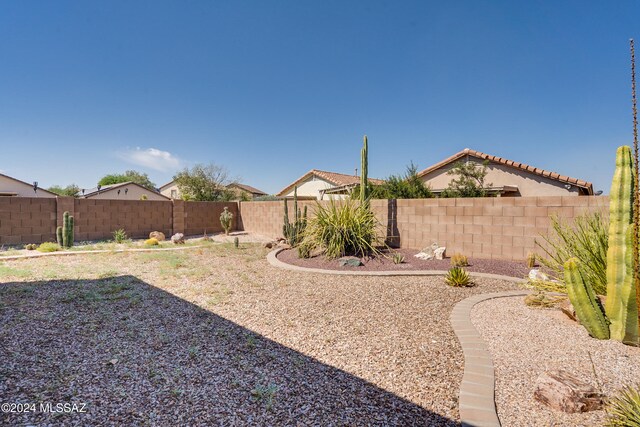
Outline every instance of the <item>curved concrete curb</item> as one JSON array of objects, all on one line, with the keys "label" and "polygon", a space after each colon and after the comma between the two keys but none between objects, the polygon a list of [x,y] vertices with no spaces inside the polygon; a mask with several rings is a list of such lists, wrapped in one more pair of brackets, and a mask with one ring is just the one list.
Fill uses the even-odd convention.
[{"label": "curved concrete curb", "polygon": [[170,251],[175,251],[206,247],[203,245],[198,245],[196,246],[192,246],[169,248],[145,249],[146,248],[134,249],[101,250],[73,251],[61,251],[45,253],[35,253],[35,254],[0,257],[0,262],[7,260],[15,260],[35,258],[57,256],[81,255],[84,254],[113,253],[136,252],[147,252]]},{"label": "curved concrete curb", "polygon": [[[384,277],[389,276],[444,276],[448,271],[438,270],[419,270],[397,271],[372,271],[368,272],[364,271],[330,270],[315,268],[302,267],[289,264],[281,261],[277,258],[277,254],[284,250],[284,248],[277,248],[267,254],[267,260],[272,266],[298,272],[354,276],[380,276]],[[495,279],[507,281],[515,283],[526,283],[526,280],[509,276],[485,273],[472,272],[468,272],[472,277]]]},{"label": "curved concrete curb", "polygon": [[463,350],[465,363],[464,372],[459,394],[459,410],[462,426],[487,427],[500,427],[500,423],[495,406],[495,377],[492,357],[485,342],[471,322],[471,310],[477,303],[496,298],[520,296],[524,296],[530,293],[526,291],[511,291],[476,295],[463,300],[455,305],[450,318],[451,324]]}]

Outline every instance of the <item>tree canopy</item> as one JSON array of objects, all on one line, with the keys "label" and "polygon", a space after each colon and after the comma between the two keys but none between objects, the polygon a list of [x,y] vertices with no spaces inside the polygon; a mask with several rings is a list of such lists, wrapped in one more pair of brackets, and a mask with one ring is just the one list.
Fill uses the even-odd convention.
[{"label": "tree canopy", "polygon": [[128,170],[121,174],[108,174],[103,177],[98,181],[98,185],[103,186],[116,184],[126,182],[133,182],[138,184],[155,192],[156,187],[154,183],[151,181],[146,173],[142,173],[132,170]]},{"label": "tree canopy", "polygon": [[446,173],[449,175],[455,175],[456,177],[450,181],[448,186],[441,195],[441,197],[485,197],[489,196],[487,189],[492,186],[492,183],[485,183],[485,179],[488,172],[487,169],[488,161],[484,161],[482,165],[472,162],[465,162],[459,161]]},{"label": "tree canopy", "polygon": [[225,201],[232,200],[235,194],[226,187],[231,181],[227,169],[222,166],[211,163],[206,165],[202,164],[198,164],[190,168],[185,168],[174,176],[174,181],[178,187],[183,199],[197,201]]},{"label": "tree canopy", "polygon": [[[416,164],[410,163],[407,167],[404,175],[392,175],[387,178],[383,184],[370,186],[370,198],[375,199],[406,199],[429,198],[434,197],[427,185],[418,177],[417,168]],[[353,194],[359,194],[359,184],[354,190]]]},{"label": "tree canopy", "polygon": [[52,186],[46,189],[60,196],[66,196],[77,197],[80,190],[79,186],[75,184],[71,184],[64,187],[57,185]]}]

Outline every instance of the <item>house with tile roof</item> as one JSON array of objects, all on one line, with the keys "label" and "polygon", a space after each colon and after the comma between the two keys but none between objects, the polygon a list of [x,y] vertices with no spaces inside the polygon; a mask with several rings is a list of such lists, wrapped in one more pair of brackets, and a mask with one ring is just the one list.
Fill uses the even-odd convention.
[{"label": "house with tile roof", "polygon": [[54,193],[37,186],[37,182],[29,183],[0,173],[0,197],[35,197],[54,198],[58,196]]},{"label": "house with tile roof", "polygon": [[[347,197],[352,189],[360,183],[360,177],[356,175],[350,175],[313,169],[301,177],[287,186],[277,194],[277,196],[287,198],[292,198],[294,193],[294,187],[297,187],[297,195],[299,199],[315,199],[319,200],[338,199],[343,199]],[[379,179],[369,178],[369,183],[376,185],[382,184],[384,181]]]},{"label": "house with tile roof", "polygon": [[437,194],[447,188],[449,183],[455,177],[446,173],[453,168],[457,162],[473,162],[480,166],[487,162],[487,174],[484,182],[491,184],[488,192],[504,197],[533,196],[578,196],[594,194],[592,183],[518,162],[466,148],[461,151],[419,172],[418,176]]},{"label": "house with tile roof", "polygon": [[159,192],[151,190],[143,186],[133,182],[125,182],[116,184],[100,186],[92,189],[82,191],[79,197],[89,199],[129,200],[147,200],[166,201],[170,199]]},{"label": "house with tile roof", "polygon": [[245,184],[239,183],[232,183],[228,185],[227,184],[227,188],[233,192],[238,199],[242,198],[243,194],[250,199],[254,199],[253,198],[267,195],[268,194],[254,187]]}]

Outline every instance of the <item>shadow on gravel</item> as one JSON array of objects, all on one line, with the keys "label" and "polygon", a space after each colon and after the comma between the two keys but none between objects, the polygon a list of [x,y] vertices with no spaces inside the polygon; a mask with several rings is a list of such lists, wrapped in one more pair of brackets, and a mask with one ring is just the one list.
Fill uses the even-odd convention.
[{"label": "shadow on gravel", "polygon": [[[0,284],[0,402],[34,403],[35,413],[0,413],[0,425],[264,425],[459,425],[454,421],[431,412],[355,376],[302,354],[131,276],[119,276],[98,280],[54,281]],[[80,410],[83,403],[85,412],[43,412],[40,403],[48,404],[77,403],[68,410]]]}]

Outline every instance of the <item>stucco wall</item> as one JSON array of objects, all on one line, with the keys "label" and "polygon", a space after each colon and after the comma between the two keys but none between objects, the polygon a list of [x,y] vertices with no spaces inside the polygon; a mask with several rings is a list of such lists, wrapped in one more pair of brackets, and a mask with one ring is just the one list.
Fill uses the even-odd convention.
[{"label": "stucco wall", "polygon": [[[336,186],[316,176],[312,176],[298,185],[297,192],[298,197],[303,198],[307,198],[312,197],[320,200],[322,190],[332,189]],[[325,194],[322,200],[337,199],[342,199],[347,196],[341,195],[335,195]],[[293,197],[294,192],[293,188],[291,191],[282,196],[290,198]]]},{"label": "stucco wall", "polygon": [[[487,166],[487,175],[485,179],[486,184],[492,184],[493,187],[499,187],[507,185],[517,186],[519,190],[519,196],[527,197],[548,196],[560,196],[579,195],[579,191],[577,187],[573,186],[569,189],[564,188],[566,184],[511,167],[491,162]],[[422,180],[433,189],[445,189],[451,180],[457,177],[454,175],[447,175],[447,172],[455,166],[455,164],[451,164],[445,166],[422,177]],[[482,167],[482,161],[473,157],[469,157],[469,161]]]},{"label": "stucco wall", "polygon": [[[115,189],[107,190],[91,196],[87,199],[117,200],[140,200],[143,195],[147,196],[147,200],[162,201],[166,201],[168,200],[157,193],[135,185],[129,184]],[[120,190],[120,194],[118,194],[118,190]]]},{"label": "stucco wall", "polygon": [[40,189],[34,193],[33,186],[22,183],[6,177],[1,175],[0,176],[0,192],[15,192],[20,197],[52,198],[56,198],[56,195],[47,192]]},{"label": "stucco wall", "polygon": [[167,186],[160,189],[160,193],[166,197],[174,199],[181,199],[181,194],[176,184],[172,184],[172,185]]}]

